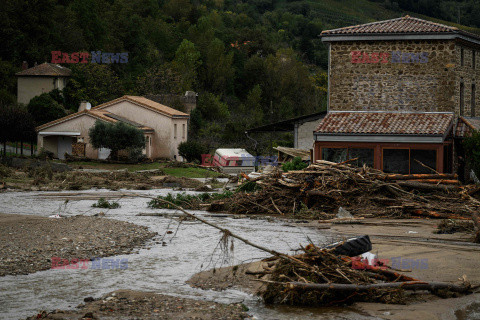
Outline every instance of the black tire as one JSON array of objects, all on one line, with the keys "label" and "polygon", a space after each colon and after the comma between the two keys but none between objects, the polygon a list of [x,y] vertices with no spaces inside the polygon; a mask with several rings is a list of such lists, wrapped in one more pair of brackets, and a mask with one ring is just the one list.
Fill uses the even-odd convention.
[{"label": "black tire", "polygon": [[368,235],[365,235],[360,237],[349,239],[344,242],[338,243],[328,246],[328,248],[334,248],[333,253],[339,255],[343,255],[351,257],[357,256],[369,251],[372,250],[372,245],[370,239]]}]

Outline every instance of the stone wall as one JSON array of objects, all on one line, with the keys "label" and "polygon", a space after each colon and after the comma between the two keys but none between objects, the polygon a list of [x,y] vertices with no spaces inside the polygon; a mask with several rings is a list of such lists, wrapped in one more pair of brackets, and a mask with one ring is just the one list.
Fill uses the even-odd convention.
[{"label": "stone wall", "polygon": [[[423,41],[370,41],[336,42],[331,43],[330,64],[330,80],[329,110],[355,110],[364,111],[387,110],[391,111],[450,112],[456,110],[456,95],[457,81],[456,72],[457,46],[453,40],[427,40]],[[464,95],[466,102],[469,95]]]},{"label": "stone wall", "polygon": [[[480,116],[480,89],[479,91],[480,83],[480,50],[465,45],[461,43],[457,43],[455,52],[456,60],[456,65],[455,69],[456,73],[455,82],[455,92],[454,99],[455,111],[457,115],[472,116],[472,84],[475,84],[475,116]],[[463,112],[461,112],[460,103],[460,88],[462,81],[464,86],[464,101]],[[463,65],[461,60],[462,52],[463,48]],[[475,66],[473,62],[473,57],[475,57]],[[473,50],[475,50],[475,55],[473,54]]]}]

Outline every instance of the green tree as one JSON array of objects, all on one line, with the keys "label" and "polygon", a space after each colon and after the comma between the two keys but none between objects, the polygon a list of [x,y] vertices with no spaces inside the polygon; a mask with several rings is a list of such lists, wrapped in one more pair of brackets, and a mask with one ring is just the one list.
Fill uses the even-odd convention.
[{"label": "green tree", "polygon": [[221,101],[219,97],[211,93],[205,93],[200,95],[198,103],[198,108],[201,113],[203,118],[209,120],[224,120],[229,118],[230,114],[227,105]]},{"label": "green tree", "polygon": [[33,118],[32,117],[23,106],[15,105],[0,105],[0,142],[3,143],[3,147],[4,155],[6,152],[6,142],[9,141],[13,142],[20,141],[21,143],[21,151],[23,154],[23,141],[33,141],[36,136]]},{"label": "green tree", "polygon": [[88,101],[93,105],[97,105],[119,97],[125,92],[118,76],[111,68],[109,65],[93,63],[81,64],[72,65],[72,75],[63,91],[66,103],[66,107],[72,110],[77,111],[80,101]]},{"label": "green tree", "polygon": [[118,151],[123,150],[127,150],[131,151],[144,149],[145,145],[145,137],[142,130],[119,121],[113,124],[101,121],[97,121],[93,127],[89,131],[89,136],[92,146],[97,149],[102,148],[107,148],[111,150],[110,157],[112,159],[118,159]]},{"label": "green tree", "polygon": [[186,141],[179,144],[178,149],[179,154],[189,162],[192,162],[196,160],[200,162],[202,161],[202,157],[201,156],[206,153],[205,147],[203,145],[196,141]]},{"label": "green tree", "polygon": [[66,112],[62,105],[55,101],[49,93],[44,93],[31,99],[27,106],[28,111],[32,116],[37,126],[60,118],[66,115]]},{"label": "green tree", "polygon": [[178,48],[175,54],[174,65],[180,74],[181,76],[181,82],[182,92],[194,89],[194,86],[196,82],[197,74],[197,67],[201,64],[200,57],[201,56],[200,52],[196,49],[194,44],[188,40],[184,39]]}]

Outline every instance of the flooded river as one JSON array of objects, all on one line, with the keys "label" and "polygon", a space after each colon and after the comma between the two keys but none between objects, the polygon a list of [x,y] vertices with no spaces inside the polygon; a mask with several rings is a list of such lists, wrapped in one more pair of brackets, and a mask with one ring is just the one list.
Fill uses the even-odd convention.
[{"label": "flooded river", "polygon": [[[162,245],[158,238],[138,253],[115,257],[128,260],[128,269],[107,269],[47,270],[28,275],[0,277],[0,319],[22,319],[41,310],[66,309],[73,308],[83,302],[84,297],[98,297],[106,293],[119,289],[127,289],[156,292],[176,296],[227,303],[242,302],[250,308],[250,313],[259,319],[360,319],[366,318],[352,310],[342,308],[325,310],[284,307],[264,307],[257,297],[232,289],[220,292],[192,288],[184,283],[194,274],[203,270],[242,263],[266,257],[266,253],[236,241],[233,253],[227,256],[218,250],[220,235],[219,231],[197,221],[187,221],[180,224],[175,217],[180,213],[172,210],[154,210],[147,207],[148,199],[122,195],[122,191],[91,190],[75,192],[9,192],[0,194],[0,211],[4,213],[33,214],[43,216],[58,214],[66,216],[79,215],[91,215],[104,211],[107,217],[146,226],[161,236],[165,235],[167,230],[171,230],[174,234],[167,234]],[[287,222],[245,219],[211,215],[203,211],[196,211],[195,213],[252,241],[278,251],[289,253],[301,243],[308,243],[307,238],[319,244],[332,241],[334,237],[325,231],[312,228],[293,226]],[[122,207],[112,210],[91,208],[99,197],[117,199]],[[147,191],[126,191],[123,193],[154,196],[166,194],[172,190],[151,190]],[[136,216],[140,213],[153,213],[163,212],[167,216]]]}]

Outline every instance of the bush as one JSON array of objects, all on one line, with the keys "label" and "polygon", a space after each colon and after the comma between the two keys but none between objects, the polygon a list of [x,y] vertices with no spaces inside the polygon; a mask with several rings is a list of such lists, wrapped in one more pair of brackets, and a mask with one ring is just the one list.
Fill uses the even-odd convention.
[{"label": "bush", "polygon": [[12,169],[8,167],[1,164],[0,165],[0,178],[6,177],[10,177],[8,176],[12,175],[13,171]]},{"label": "bush", "polygon": [[96,208],[115,209],[120,207],[120,204],[117,202],[110,202],[104,198],[100,198],[97,203],[95,203],[91,206],[95,208]]},{"label": "bush", "polygon": [[307,167],[308,165],[307,163],[303,162],[301,158],[299,157],[295,157],[292,161],[284,163],[282,166],[282,169],[286,172],[293,170],[301,170]]},{"label": "bush", "polygon": [[179,154],[189,162],[193,162],[196,160],[201,162],[202,158],[202,154],[206,154],[206,148],[202,145],[199,143],[195,141],[187,141],[179,144],[178,150]]},{"label": "bush", "polygon": [[42,147],[36,156],[36,158],[41,159],[39,160],[44,160],[53,159],[54,155],[54,153],[43,148]]},{"label": "bush", "polygon": [[465,150],[465,155],[467,160],[475,174],[480,179],[480,131],[474,131],[471,136],[465,138],[463,143]]},{"label": "bush", "polygon": [[[142,130],[119,121],[113,124],[101,121],[97,121],[93,127],[89,131],[89,137],[93,147],[97,149],[102,148],[106,148],[111,149],[110,158],[115,160],[118,159],[118,151],[126,149],[129,150],[134,150],[138,149],[142,150],[145,146],[145,137]],[[138,155],[138,152],[134,152],[134,154]]]}]

